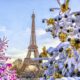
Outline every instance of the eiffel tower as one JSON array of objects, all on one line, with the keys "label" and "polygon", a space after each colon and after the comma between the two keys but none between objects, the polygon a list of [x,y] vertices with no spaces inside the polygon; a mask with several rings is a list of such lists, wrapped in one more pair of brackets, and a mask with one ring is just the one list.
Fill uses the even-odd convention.
[{"label": "eiffel tower", "polygon": [[30,43],[28,48],[28,52],[26,58],[24,60],[23,65],[21,70],[24,71],[26,67],[30,65],[34,65],[35,66],[39,69],[39,62],[37,61],[33,61],[31,57],[32,52],[34,52],[34,56],[33,54],[34,58],[40,57],[39,56],[38,47],[37,46],[36,39],[35,26],[35,15],[33,11],[32,18],[32,23],[31,32]]}]

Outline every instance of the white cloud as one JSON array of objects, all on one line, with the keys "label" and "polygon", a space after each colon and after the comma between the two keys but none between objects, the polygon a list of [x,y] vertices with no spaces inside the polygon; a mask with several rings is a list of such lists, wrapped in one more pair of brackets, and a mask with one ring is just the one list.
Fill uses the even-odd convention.
[{"label": "white cloud", "polygon": [[[46,32],[45,30],[41,28],[38,28],[34,31],[36,32],[36,36],[38,36],[38,37],[43,35],[47,33]],[[30,36],[31,32],[31,28],[27,28],[26,30],[27,34],[29,34]]]},{"label": "white cloud", "polygon": [[21,58],[21,59],[25,58],[27,54],[27,50],[23,50],[16,48],[9,48],[9,50],[7,52],[7,56],[9,56],[13,59]]},{"label": "white cloud", "polygon": [[8,48],[10,49],[6,52],[6,56],[12,58],[10,59],[6,62],[10,62],[11,63],[15,61],[15,60],[19,58],[23,60],[24,60],[24,59],[27,55],[27,50],[23,50],[13,47],[15,48]]},{"label": "white cloud", "polygon": [[36,29],[36,34],[37,36],[41,36],[46,34],[46,31],[44,29],[40,28],[38,29]]},{"label": "white cloud", "polygon": [[0,26],[0,32],[4,32],[5,33],[7,31],[6,26]]}]

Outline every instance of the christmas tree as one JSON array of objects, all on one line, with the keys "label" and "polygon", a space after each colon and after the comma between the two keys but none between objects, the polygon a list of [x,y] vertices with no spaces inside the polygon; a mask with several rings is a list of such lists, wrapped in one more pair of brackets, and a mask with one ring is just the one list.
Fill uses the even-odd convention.
[{"label": "christmas tree", "polygon": [[[64,80],[80,80],[80,53],[80,12],[71,12],[71,9],[69,7],[69,0],[65,0],[65,1],[62,5],[60,1],[61,0],[57,0],[58,4],[59,4],[60,8],[51,8],[50,11],[52,11],[59,10],[59,14],[56,17],[47,19],[43,19],[43,22],[46,22],[49,27],[45,30],[48,32],[50,32],[54,40],[54,37],[56,41],[57,37],[60,41],[60,43],[55,48],[51,47],[50,48],[46,50],[46,49],[44,46],[43,51],[36,60],[39,60],[40,64],[41,63],[43,70],[44,68],[44,73],[43,78],[40,78],[40,80],[61,80],[59,79]],[[47,62],[42,62],[45,60],[47,60]],[[74,79],[71,79],[72,78]]]},{"label": "christmas tree", "polygon": [[8,41],[6,37],[3,37],[3,39],[0,38],[0,80],[18,80],[17,77],[16,71],[15,70],[11,70],[12,64],[11,63],[7,63],[7,60],[10,59],[9,57],[5,56],[5,52],[7,47],[8,47]]}]

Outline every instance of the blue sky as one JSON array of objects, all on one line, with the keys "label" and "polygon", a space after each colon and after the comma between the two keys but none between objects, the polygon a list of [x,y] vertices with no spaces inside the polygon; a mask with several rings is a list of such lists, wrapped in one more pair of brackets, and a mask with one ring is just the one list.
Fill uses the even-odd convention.
[{"label": "blue sky", "polygon": [[[36,28],[37,42],[39,50],[40,53],[41,51],[41,47],[45,45],[46,47],[53,46],[57,45],[57,41],[59,40],[53,40],[52,36],[48,33],[45,32],[46,27],[47,28],[46,24],[44,24],[42,23],[42,19],[45,18],[54,17],[56,15],[56,11],[53,13],[49,12],[49,9],[53,7],[59,7],[59,5],[58,5],[56,0],[0,0],[0,37],[4,36],[8,36],[7,37],[9,41],[8,43],[9,47],[7,51],[7,55],[10,56],[18,58],[18,57],[23,58],[27,55],[27,48],[29,44],[30,36],[31,24],[32,20],[31,22],[31,16],[34,10],[36,17],[36,21],[35,19],[36,24]],[[79,5],[80,0],[70,0],[70,6],[73,12],[74,11],[79,11],[80,9],[80,3]],[[65,0],[61,0],[62,3]]]}]

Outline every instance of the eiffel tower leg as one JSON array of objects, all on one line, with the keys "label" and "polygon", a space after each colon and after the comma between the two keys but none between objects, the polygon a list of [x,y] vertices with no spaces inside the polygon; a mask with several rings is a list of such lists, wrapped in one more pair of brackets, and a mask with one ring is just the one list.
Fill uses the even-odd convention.
[{"label": "eiffel tower leg", "polygon": [[23,67],[22,65],[21,71],[23,72],[25,69],[30,63],[29,59],[30,61],[30,58],[25,58],[23,62]]},{"label": "eiffel tower leg", "polygon": [[21,69],[22,72],[26,70],[25,69],[28,65],[25,63],[23,63],[23,65]]},{"label": "eiffel tower leg", "polygon": [[27,56],[27,58],[30,58],[31,54],[31,50],[29,50]]},{"label": "eiffel tower leg", "polygon": [[35,48],[34,53],[35,58],[39,56],[38,54],[38,50],[36,49]]}]

